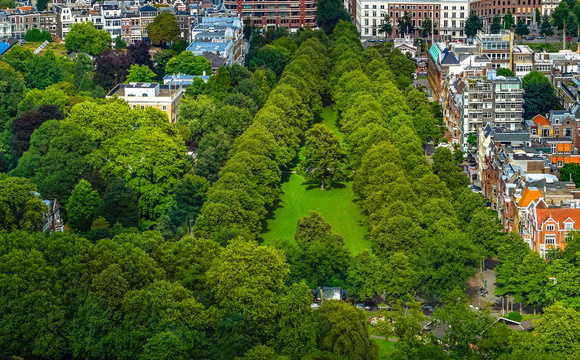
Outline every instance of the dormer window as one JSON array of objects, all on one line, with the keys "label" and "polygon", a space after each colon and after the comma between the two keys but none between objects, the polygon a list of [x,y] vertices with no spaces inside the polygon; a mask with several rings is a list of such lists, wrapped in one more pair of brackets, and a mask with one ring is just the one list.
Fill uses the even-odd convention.
[{"label": "dormer window", "polygon": [[565,230],[569,231],[572,230],[573,230],[574,224],[570,222],[566,222],[568,223],[565,223]]}]

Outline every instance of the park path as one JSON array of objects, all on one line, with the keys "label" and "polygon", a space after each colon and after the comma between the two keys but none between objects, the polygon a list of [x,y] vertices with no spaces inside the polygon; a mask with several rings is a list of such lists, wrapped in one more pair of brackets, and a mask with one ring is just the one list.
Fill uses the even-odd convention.
[{"label": "park path", "polygon": [[373,335],[369,335],[370,338],[378,339],[383,340],[388,340],[394,342],[398,342],[398,339],[394,338],[387,338],[383,336]]}]

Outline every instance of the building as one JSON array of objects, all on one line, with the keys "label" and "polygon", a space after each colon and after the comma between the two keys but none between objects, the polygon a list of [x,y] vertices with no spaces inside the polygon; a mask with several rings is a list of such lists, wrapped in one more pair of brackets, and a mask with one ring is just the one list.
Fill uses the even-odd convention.
[{"label": "building", "polygon": [[464,33],[464,23],[469,16],[469,0],[441,0],[441,20],[438,28],[441,41],[450,41],[454,39],[465,39],[466,37]]},{"label": "building", "polygon": [[[356,2],[356,6],[353,16],[353,20],[362,37],[363,36],[385,36],[388,34],[379,33],[379,28],[384,22],[384,16],[387,12],[389,2],[382,0],[361,0]],[[394,28],[396,24],[396,18],[391,17],[391,22]]]},{"label": "building", "polygon": [[543,0],[542,3],[541,7],[541,11],[542,15],[552,16],[553,12],[559,4],[560,4],[561,0]]},{"label": "building", "polygon": [[145,5],[139,9],[139,15],[141,19],[140,21],[141,29],[141,36],[143,40],[148,39],[147,29],[147,25],[152,22],[153,22],[156,17],[160,12],[153,6],[149,5]]},{"label": "building", "polygon": [[54,200],[43,200],[43,202],[47,207],[47,211],[43,214],[42,221],[42,231],[51,233],[56,232],[63,232],[65,227],[61,219],[60,214],[60,210],[61,206],[56,199]]},{"label": "building", "polygon": [[503,68],[512,69],[511,55],[513,51],[513,33],[508,30],[501,30],[500,34],[485,34],[480,31],[478,33],[474,38],[474,43],[478,48],[478,54],[487,55],[492,62],[492,68],[495,69],[502,67]]},{"label": "building", "polygon": [[[243,38],[241,20],[236,17],[228,17],[219,16],[215,17],[203,17],[200,23],[196,27],[191,30],[191,44],[186,48],[197,56],[203,56],[212,62],[212,68],[214,67],[214,63],[220,66],[225,65],[231,65],[236,62],[240,62],[243,56],[242,51]],[[223,61],[216,58],[223,58]]]},{"label": "building", "polygon": [[513,61],[511,70],[516,76],[521,78],[526,75],[533,70],[534,64],[534,53],[529,46],[525,45],[513,45],[512,59]]},{"label": "building", "polygon": [[242,19],[250,19],[253,25],[259,28],[265,29],[269,28],[282,27],[286,28],[293,32],[308,25],[315,27],[316,0],[292,0],[280,1],[268,0],[264,1],[254,0],[247,1],[243,0],[223,0],[226,9],[235,14]]},{"label": "building", "polygon": [[11,27],[10,31],[12,36],[19,40],[23,39],[26,33],[29,29],[36,28],[40,27],[40,14],[36,13],[31,7],[19,7],[7,14],[5,18],[7,23]]},{"label": "building", "polygon": [[[389,2],[388,7],[389,15],[393,20],[403,16],[406,11],[411,15],[411,20],[414,27],[422,27],[423,21],[430,18],[437,27],[440,27],[441,9],[441,1],[435,0],[428,1],[402,0],[394,2]],[[399,29],[396,25],[396,20],[393,26],[393,32],[396,37],[404,33],[408,33],[407,29]]]},{"label": "building", "polygon": [[56,14],[56,20],[57,26],[56,33],[56,37],[60,39],[64,39],[70,30],[70,27],[74,22],[72,15],[71,9],[64,5],[54,5],[54,10]]},{"label": "building", "polygon": [[166,85],[157,83],[139,83],[133,82],[128,84],[119,84],[110,91],[106,98],[118,97],[124,100],[134,109],[139,109],[143,110],[147,107],[152,107],[160,110],[166,113],[169,119],[172,123],[176,123],[177,119],[177,111],[179,103],[185,92],[184,86],[174,86],[170,84]]},{"label": "building", "polygon": [[122,21],[121,34],[123,38],[127,44],[133,44],[142,41],[141,20],[139,16],[135,14],[127,14],[123,16]]},{"label": "building", "polygon": [[508,12],[511,12],[514,18],[514,24],[521,20],[523,21],[528,25],[536,25],[537,21],[535,11],[536,8],[542,10],[542,0],[517,0],[517,5],[515,0],[474,0],[470,2],[470,10],[476,12],[480,19],[484,22],[484,26],[490,26],[495,15],[499,15],[502,19]]},{"label": "building", "polygon": [[207,83],[211,75],[206,75],[205,70],[202,75],[187,75],[181,74],[169,75],[165,75],[163,79],[165,84],[178,85],[185,85],[183,86],[193,85],[194,79],[198,78],[202,80]]},{"label": "building", "polygon": [[414,45],[414,40],[407,35],[403,38],[394,38],[394,44],[393,48],[395,49],[399,49],[402,53],[408,56],[412,59],[415,59],[417,55],[417,46]]}]

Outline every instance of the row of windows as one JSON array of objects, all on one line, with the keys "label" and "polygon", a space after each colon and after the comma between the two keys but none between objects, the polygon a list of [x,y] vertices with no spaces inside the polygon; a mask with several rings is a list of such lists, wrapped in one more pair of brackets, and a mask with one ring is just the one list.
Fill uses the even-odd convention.
[{"label": "row of windows", "polygon": [[[455,27],[459,26],[461,28],[465,27],[464,26],[464,21],[461,21],[457,22],[456,20],[452,20],[451,22],[450,20],[451,27]],[[449,27],[449,22],[448,20],[444,20],[443,23],[443,27]]]},{"label": "row of windows", "polygon": [[[433,5],[430,5],[429,7],[426,5],[418,5],[418,7],[417,9],[419,10],[426,9],[424,10],[430,9],[428,10],[433,10]],[[393,9],[393,6],[394,6],[394,9],[399,9],[399,5],[389,5],[389,9]],[[411,11],[411,5],[406,5],[406,9]],[[400,8],[400,9],[405,10],[405,5],[401,5]],[[437,4],[435,7],[435,10],[439,10],[439,6]],[[416,5],[413,5],[412,8],[413,10],[417,10],[416,9]]]},{"label": "row of windows", "polygon": [[[252,13],[248,12],[244,12],[243,15],[244,18],[249,17],[261,17],[266,16],[270,17],[283,16],[289,16],[287,12],[280,12],[276,13],[272,12],[264,13],[266,12],[256,12]],[[290,13],[290,16],[315,16],[314,12],[295,11]]]},{"label": "row of windows", "polygon": [[[411,15],[411,17],[417,17],[421,17],[422,13],[424,16],[422,16],[426,18],[430,17],[428,12],[423,12],[425,13],[419,12],[415,13],[414,11]],[[394,12],[394,17],[392,10],[389,15],[392,18],[399,18],[399,13],[398,11]],[[439,13],[435,13],[435,18],[439,18]],[[405,15],[404,14],[404,12],[400,12],[401,16]],[[365,14],[368,14],[368,12],[365,12]],[[369,16],[367,15],[366,15],[364,16]]]},{"label": "row of windows", "polygon": [[[476,8],[479,7],[490,7],[492,6],[491,2],[475,2],[471,5]],[[498,6],[506,6],[506,0],[502,0],[504,1],[493,1],[493,7]],[[536,5],[536,0],[527,0],[527,5]],[[517,5],[526,5],[526,0],[518,0],[518,4]],[[507,6],[514,5],[516,5],[515,2],[511,3],[510,4],[510,0],[507,0]],[[537,5],[541,5],[541,0],[537,0]]]},{"label": "row of windows", "polygon": [[[452,9],[450,10],[456,10],[457,7],[456,6],[452,6]],[[461,5],[460,10],[465,10],[465,8],[466,7],[462,6]],[[443,9],[444,10],[448,10],[448,6],[444,6]]]}]

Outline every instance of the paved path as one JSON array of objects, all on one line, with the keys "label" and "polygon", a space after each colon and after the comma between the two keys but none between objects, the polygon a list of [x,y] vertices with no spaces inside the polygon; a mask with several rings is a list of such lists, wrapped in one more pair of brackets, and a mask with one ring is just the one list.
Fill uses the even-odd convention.
[{"label": "paved path", "polygon": [[296,174],[296,171],[282,171],[282,173],[287,174]]},{"label": "paved path", "polygon": [[383,340],[387,340],[395,342],[398,342],[398,339],[394,338],[387,338],[383,336],[373,335],[369,335],[370,338],[378,339]]}]

